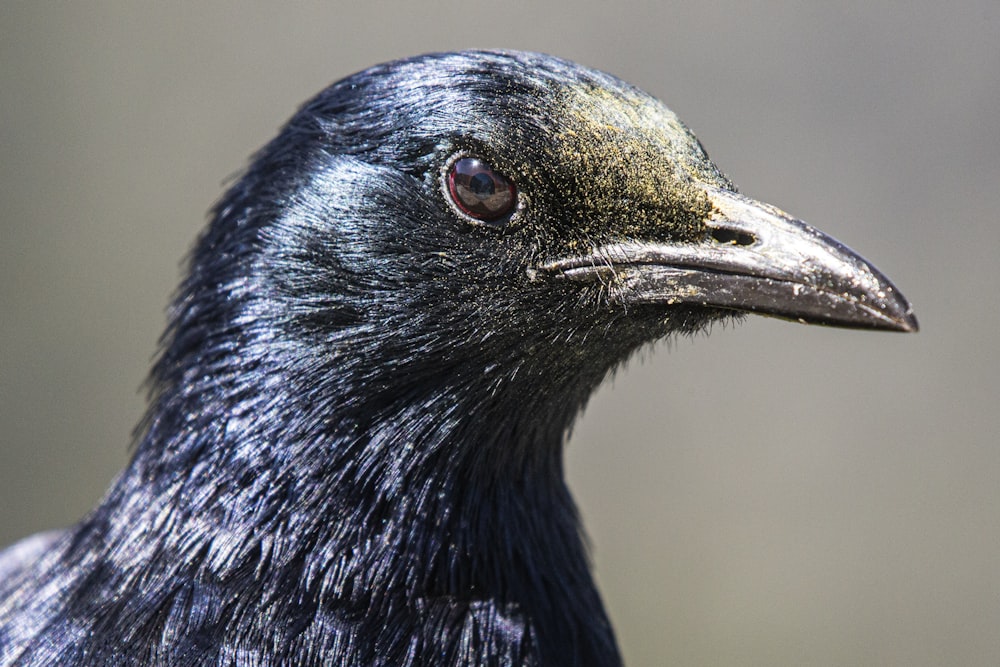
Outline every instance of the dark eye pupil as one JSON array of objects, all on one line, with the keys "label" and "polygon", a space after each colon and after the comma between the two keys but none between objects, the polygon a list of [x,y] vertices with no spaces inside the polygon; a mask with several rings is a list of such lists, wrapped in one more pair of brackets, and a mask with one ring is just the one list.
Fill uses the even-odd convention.
[{"label": "dark eye pupil", "polygon": [[502,222],[514,211],[516,203],[516,190],[511,182],[478,158],[467,157],[456,160],[451,166],[447,175],[447,183],[449,194],[460,211],[473,218],[487,222]]},{"label": "dark eye pupil", "polygon": [[486,199],[495,194],[494,181],[490,176],[484,173],[479,173],[472,177],[469,182],[469,189],[474,195],[480,199]]}]

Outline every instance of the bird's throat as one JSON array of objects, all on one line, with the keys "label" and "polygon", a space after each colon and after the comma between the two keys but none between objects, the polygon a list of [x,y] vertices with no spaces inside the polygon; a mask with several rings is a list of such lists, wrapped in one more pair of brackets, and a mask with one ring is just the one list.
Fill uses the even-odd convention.
[{"label": "bird's throat", "polygon": [[[323,418],[324,405],[271,397],[267,405],[285,405],[285,412],[251,410],[213,428],[168,428],[162,432],[211,434],[215,441],[157,443],[158,424],[194,415],[191,409],[163,414],[152,425],[133,462],[94,519],[101,518],[111,551],[125,553],[119,539],[135,539],[135,525],[147,525],[148,544],[133,550],[136,560],[128,568],[158,582],[204,580],[251,605],[268,600],[298,599],[299,606],[268,610],[265,614],[297,617],[296,624],[327,615],[351,620],[366,635],[389,614],[404,618],[416,633],[422,625],[450,618],[452,624],[506,623],[519,629],[510,640],[553,658],[545,664],[562,664],[562,656],[575,652],[574,664],[617,664],[617,648],[591,575],[575,507],[563,478],[561,445],[577,407],[536,404],[538,411],[523,410],[514,418],[472,421],[472,397],[442,388],[420,400],[360,407],[355,414],[340,410],[340,422]],[[138,488],[152,479],[158,486],[148,503],[135,503]]]}]

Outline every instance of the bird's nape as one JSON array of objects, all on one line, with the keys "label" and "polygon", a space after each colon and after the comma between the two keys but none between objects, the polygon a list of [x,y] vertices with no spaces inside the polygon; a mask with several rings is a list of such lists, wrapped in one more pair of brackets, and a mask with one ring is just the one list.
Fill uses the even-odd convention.
[{"label": "bird's nape", "polygon": [[0,664],[619,665],[617,645],[592,577],[575,507],[563,478],[562,447],[574,419],[604,376],[644,344],[742,311],[841,326],[916,331],[913,310],[889,280],[858,254],[781,211],[738,194],[689,130],[662,103],[614,77],[548,55],[513,52],[472,51],[422,56],[380,65],[335,83],[303,106],[223,197],[194,249],[152,377],[154,390],[133,458],[99,506],[76,526],[0,553]]}]

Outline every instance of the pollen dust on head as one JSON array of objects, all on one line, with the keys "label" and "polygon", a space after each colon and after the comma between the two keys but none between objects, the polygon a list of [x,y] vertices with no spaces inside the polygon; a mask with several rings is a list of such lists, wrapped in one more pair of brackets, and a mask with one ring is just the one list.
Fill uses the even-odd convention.
[{"label": "pollen dust on head", "polygon": [[580,209],[580,217],[603,228],[592,230],[595,236],[626,239],[694,240],[703,236],[705,220],[711,212],[711,204],[704,190],[696,182],[717,174],[693,137],[672,112],[657,101],[633,91],[613,91],[592,87],[568,88],[560,100],[564,125],[557,134],[553,158],[564,167],[561,172],[572,176],[573,182],[560,185],[563,192],[571,192]]}]

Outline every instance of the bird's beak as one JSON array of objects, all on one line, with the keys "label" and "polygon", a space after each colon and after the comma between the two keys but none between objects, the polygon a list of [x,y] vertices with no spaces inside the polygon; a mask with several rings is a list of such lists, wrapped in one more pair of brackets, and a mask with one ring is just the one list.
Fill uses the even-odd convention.
[{"label": "bird's beak", "polygon": [[838,241],[771,206],[723,189],[705,186],[713,208],[705,223],[708,232],[700,242],[676,243],[634,241],[607,245],[586,255],[555,260],[540,267],[538,272],[578,281],[599,281],[608,286],[613,297],[627,303],[668,304],[691,304],[765,314],[804,322],[846,327],[915,332],[919,326],[909,303],[876,267]]}]

